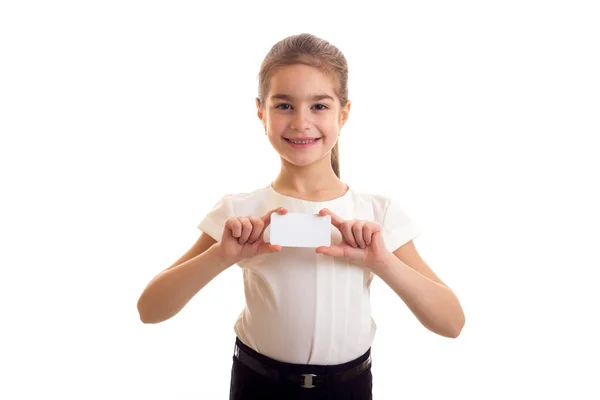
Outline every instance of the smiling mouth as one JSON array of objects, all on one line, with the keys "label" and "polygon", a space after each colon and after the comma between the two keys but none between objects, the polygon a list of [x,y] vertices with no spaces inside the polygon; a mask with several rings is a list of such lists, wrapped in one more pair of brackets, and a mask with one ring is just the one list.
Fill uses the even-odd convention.
[{"label": "smiling mouth", "polygon": [[303,145],[313,143],[321,139],[322,138],[307,138],[299,140],[294,140],[286,138],[283,139],[292,144]]}]

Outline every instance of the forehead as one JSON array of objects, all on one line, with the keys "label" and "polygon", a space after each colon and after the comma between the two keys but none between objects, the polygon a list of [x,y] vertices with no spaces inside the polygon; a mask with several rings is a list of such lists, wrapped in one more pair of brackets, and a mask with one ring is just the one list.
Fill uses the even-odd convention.
[{"label": "forehead", "polygon": [[291,96],[297,98],[305,98],[319,94],[326,94],[335,97],[335,92],[334,79],[328,74],[317,68],[301,64],[286,66],[278,68],[271,77],[269,94],[279,93]]}]

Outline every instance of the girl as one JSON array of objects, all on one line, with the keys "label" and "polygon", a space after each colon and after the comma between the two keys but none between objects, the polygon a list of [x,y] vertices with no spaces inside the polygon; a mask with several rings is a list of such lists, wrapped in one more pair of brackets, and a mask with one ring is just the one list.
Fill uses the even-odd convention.
[{"label": "girl", "polygon": [[[220,273],[234,264],[242,267],[247,304],[234,325],[236,336],[231,374],[230,399],[372,399],[372,382],[370,349],[376,328],[371,316],[369,290],[372,279],[377,275],[393,289],[425,327],[440,335],[453,338],[458,336],[464,324],[464,315],[457,298],[420,257],[412,241],[419,233],[416,226],[395,201],[383,196],[360,193],[341,181],[338,158],[338,136],[351,111],[347,84],[348,70],[344,55],[330,43],[307,33],[286,38],[273,46],[262,64],[259,75],[259,93],[256,103],[258,116],[272,145],[281,157],[281,169],[275,180],[267,186],[250,193],[225,195],[198,225],[202,233],[194,246],[176,262],[152,280],[140,297],[137,308],[144,323],[159,323],[177,314],[195,294]],[[282,214],[289,212],[317,213],[332,216],[332,246],[313,248],[283,248],[269,243],[270,217],[275,212]]]}]

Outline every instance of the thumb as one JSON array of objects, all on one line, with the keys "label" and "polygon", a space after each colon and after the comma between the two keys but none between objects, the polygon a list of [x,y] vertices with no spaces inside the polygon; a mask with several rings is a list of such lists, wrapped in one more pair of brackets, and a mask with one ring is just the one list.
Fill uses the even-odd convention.
[{"label": "thumb", "polygon": [[271,210],[268,212],[261,218],[264,224],[263,229],[263,230],[267,228],[270,225],[271,221],[271,214],[276,213],[282,214],[283,215],[287,214],[287,210],[283,207],[278,207],[278,208]]},{"label": "thumb", "polygon": [[373,234],[372,239],[372,243],[373,247],[377,250],[381,250],[385,249],[385,245],[381,231],[378,231]]},{"label": "thumb", "polygon": [[281,251],[281,246],[279,245],[275,245],[262,241],[261,242],[258,247],[257,252],[260,254],[279,252]]},{"label": "thumb", "polygon": [[335,257],[342,257],[344,256],[344,252],[342,248],[338,245],[333,245],[335,246],[320,246],[316,248],[316,253],[327,255]]}]

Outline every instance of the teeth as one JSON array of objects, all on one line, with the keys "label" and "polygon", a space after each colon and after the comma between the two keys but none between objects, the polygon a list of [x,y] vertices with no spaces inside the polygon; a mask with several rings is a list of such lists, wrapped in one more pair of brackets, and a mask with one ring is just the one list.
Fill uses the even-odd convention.
[{"label": "teeth", "polygon": [[312,140],[299,141],[295,141],[290,139],[290,143],[291,142],[295,144],[307,144],[314,141],[314,139]]}]

